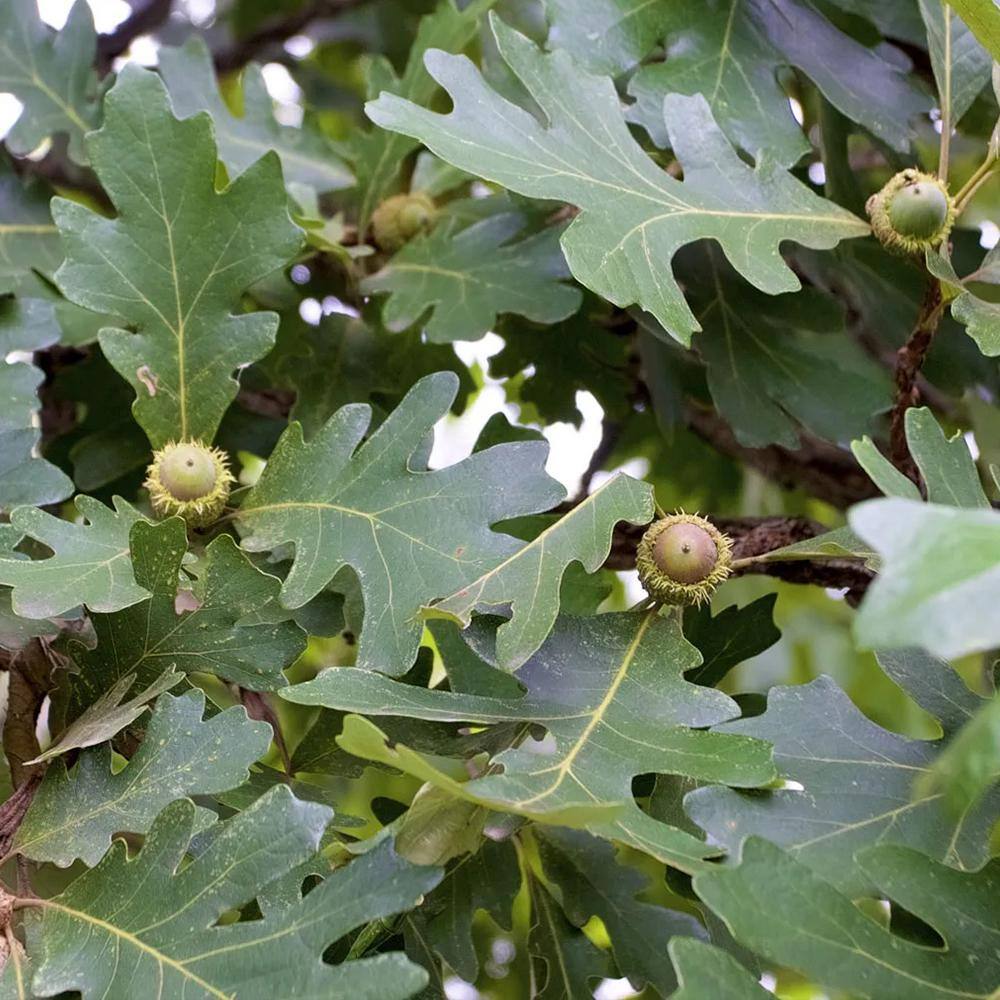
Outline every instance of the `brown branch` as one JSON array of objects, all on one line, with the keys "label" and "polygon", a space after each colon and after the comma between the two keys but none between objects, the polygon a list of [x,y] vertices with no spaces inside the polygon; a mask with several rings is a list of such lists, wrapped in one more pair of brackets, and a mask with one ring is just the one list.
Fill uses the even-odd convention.
[{"label": "brown branch", "polygon": [[890,423],[890,452],[893,463],[915,483],[920,484],[919,473],[910,453],[906,438],[905,423],[906,410],[920,402],[920,393],[917,383],[917,379],[939,325],[944,306],[940,281],[934,277],[930,277],[915,327],[908,340],[897,352],[896,373],[896,400]]},{"label": "brown branch", "polygon": [[571,502],[573,506],[583,501],[587,497],[594,477],[604,466],[617,446],[623,429],[622,425],[611,420],[605,419],[602,426],[602,436],[592,455],[587,467],[581,477],[580,487]]},{"label": "brown branch", "polygon": [[337,15],[362,4],[368,0],[310,0],[299,9],[286,15],[269,20],[250,34],[214,54],[215,66],[219,72],[228,72],[237,69],[256,57],[265,50],[299,33],[314,20]]},{"label": "brown branch", "polygon": [[684,418],[690,429],[717,450],[754,468],[771,480],[786,488],[800,488],[839,509],[844,509],[862,500],[880,495],[876,487],[849,452],[803,431],[799,449],[789,449],[775,445],[757,449],[744,446],[738,442],[730,426],[712,409],[688,401],[685,407]]},{"label": "brown branch", "polygon": [[[727,518],[708,515],[709,519],[733,540],[733,555],[735,559],[746,559],[760,556],[779,548],[815,537],[830,529],[810,518],[790,516]],[[837,559],[793,560],[778,562],[757,562],[741,567],[734,575],[767,575],[790,582],[847,590],[847,601],[852,604],[858,603],[875,575],[859,560]],[[646,526],[620,524],[615,528],[610,555],[603,566],[616,570],[626,570],[635,568],[635,550]]]},{"label": "brown branch", "polygon": [[172,6],[172,0],[146,0],[133,7],[132,13],[111,32],[98,36],[97,49],[97,68],[102,75],[108,71],[115,58],[126,52],[133,40],[141,35],[150,33],[160,27],[169,17]]}]

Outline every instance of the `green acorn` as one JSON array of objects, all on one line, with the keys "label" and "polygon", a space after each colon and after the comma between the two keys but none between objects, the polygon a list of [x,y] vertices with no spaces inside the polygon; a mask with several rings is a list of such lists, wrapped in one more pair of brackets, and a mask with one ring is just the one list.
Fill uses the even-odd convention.
[{"label": "green acorn", "polygon": [[637,548],[637,565],[640,581],[653,599],[660,603],[675,605],[697,605],[709,601],[717,586],[729,576],[732,558],[730,539],[707,520],[696,515],[675,513],[653,523],[644,534]]},{"label": "green acorn", "polygon": [[875,235],[888,249],[905,254],[917,254],[937,245],[948,236],[954,222],[955,209],[946,187],[937,177],[909,168],[898,173],[877,193],[869,198],[866,207]]},{"label": "green acorn", "polygon": [[226,505],[234,478],[230,472],[225,454],[220,450],[196,441],[170,442],[154,454],[153,463],[147,468],[147,478],[144,485],[149,492],[153,509],[160,517],[180,516],[192,527],[205,527],[216,521]]},{"label": "green acorn", "polygon": [[378,206],[372,216],[372,229],[375,241],[380,249],[390,252],[397,250],[419,233],[430,228],[437,215],[437,209],[433,201],[426,193],[420,191],[408,194],[399,194],[389,198]]}]

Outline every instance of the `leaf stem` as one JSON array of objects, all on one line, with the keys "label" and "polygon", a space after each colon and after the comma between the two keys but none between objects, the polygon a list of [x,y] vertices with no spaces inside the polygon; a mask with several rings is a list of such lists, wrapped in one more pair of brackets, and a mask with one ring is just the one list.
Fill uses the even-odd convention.
[{"label": "leaf stem", "polygon": [[997,165],[998,161],[996,155],[990,155],[972,175],[953,198],[956,214],[960,214],[978,189],[989,177]]},{"label": "leaf stem", "polygon": [[940,94],[941,112],[941,129],[938,177],[946,184],[949,168],[951,131],[952,127],[951,97],[952,73],[952,12],[949,3],[942,3],[942,12],[944,19],[944,86]]}]

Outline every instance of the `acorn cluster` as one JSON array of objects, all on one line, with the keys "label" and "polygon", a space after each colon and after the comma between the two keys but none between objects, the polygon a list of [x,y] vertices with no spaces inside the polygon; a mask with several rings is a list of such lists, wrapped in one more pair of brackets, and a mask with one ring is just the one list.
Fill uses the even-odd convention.
[{"label": "acorn cluster", "polygon": [[902,254],[918,254],[941,243],[949,234],[955,219],[955,208],[945,185],[937,177],[909,167],[898,173],[878,192],[869,198],[866,207],[874,233],[881,243],[889,249]]},{"label": "acorn cluster", "polygon": [[169,443],[155,452],[152,464],[148,468],[144,486],[148,490],[154,512],[161,517],[180,516],[192,527],[205,527],[217,520],[225,507],[234,478],[230,472],[226,455],[220,450],[197,441],[189,440]]},{"label": "acorn cluster", "polygon": [[684,513],[675,513],[655,522],[647,529],[638,546],[636,558],[640,581],[652,598],[659,603],[675,605],[698,605],[709,601],[717,586],[727,578],[731,572],[732,548],[730,539],[705,518]]},{"label": "acorn cluster", "polygon": [[437,209],[435,203],[426,193],[419,191],[407,194],[398,194],[387,199],[377,207],[372,216],[372,234],[377,245],[382,251],[395,252],[416,235],[430,228],[437,216]]}]

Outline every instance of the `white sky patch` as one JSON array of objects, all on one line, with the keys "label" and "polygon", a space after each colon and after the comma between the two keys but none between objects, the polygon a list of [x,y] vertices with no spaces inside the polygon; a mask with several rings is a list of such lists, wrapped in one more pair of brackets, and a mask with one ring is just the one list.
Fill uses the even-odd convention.
[{"label": "white sky patch", "polygon": [[979,224],[980,234],[980,246],[986,249],[993,249],[1000,241],[1000,228],[994,221],[986,220]]},{"label": "white sky patch", "polygon": [[980,456],[980,450],[973,431],[967,431],[964,435],[964,439],[973,461],[977,461]]},{"label": "white sky patch", "polygon": [[180,8],[195,27],[205,26],[214,18],[216,11],[215,0],[180,0]]},{"label": "white sky patch", "polygon": [[262,74],[268,93],[276,103],[275,117],[282,124],[297,127],[301,125],[303,114],[301,102],[302,90],[294,80],[286,67],[278,63],[267,63],[262,68]]},{"label": "white sky patch", "polygon": [[627,977],[619,979],[603,979],[594,992],[594,1000],[626,1000],[639,995],[632,987]]},{"label": "white sky patch", "polygon": [[793,117],[800,126],[804,123],[804,114],[802,106],[798,100],[789,96],[788,101]]},{"label": "white sky patch", "polygon": [[314,326],[319,324],[323,315],[323,308],[321,303],[315,298],[306,298],[301,301],[299,307],[299,312],[302,319],[307,323]]},{"label": "white sky patch", "polygon": [[[88,0],[94,19],[96,30],[100,33],[109,33],[130,15],[131,9],[126,0]],[[64,27],[74,0],[37,0],[40,15],[42,20],[57,30]]]},{"label": "white sky patch", "polygon": [[299,59],[304,58],[310,54],[316,45],[313,40],[307,36],[303,35],[294,35],[284,41],[284,47],[287,52],[294,57]]},{"label": "white sky patch", "polygon": [[140,35],[132,41],[126,54],[115,59],[112,67],[118,72],[123,65],[129,62],[133,62],[146,67],[152,67],[158,65],[158,51],[160,46],[158,41],[150,35]]},{"label": "white sky patch", "polygon": [[811,182],[817,186],[825,184],[826,179],[825,168],[824,164],[820,160],[810,164],[808,168],[808,175]]},{"label": "white sky patch", "polygon": [[0,94],[0,139],[4,138],[20,116],[23,106],[19,100],[10,94]]}]

